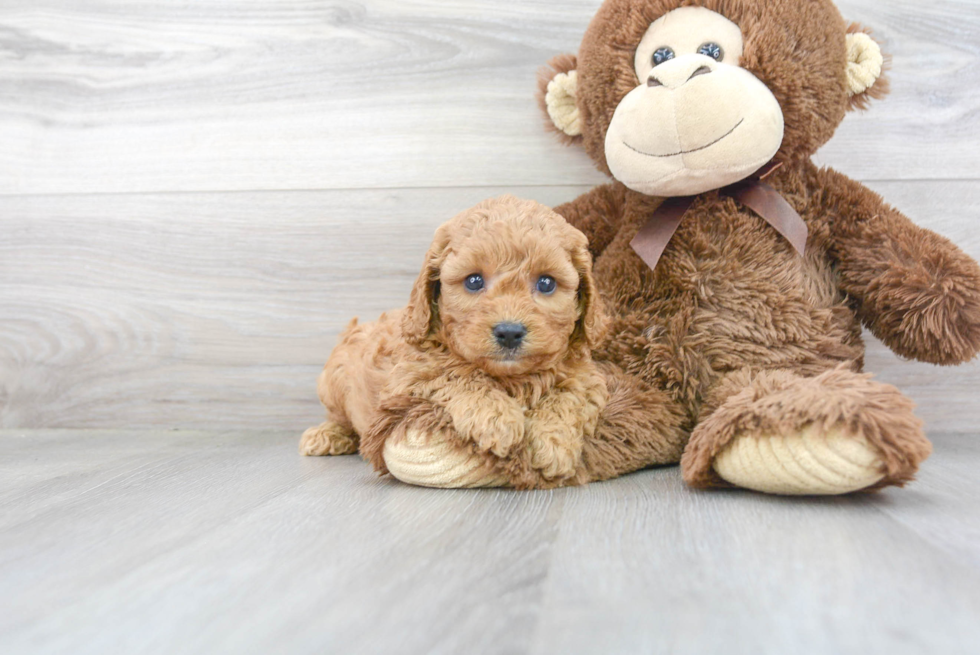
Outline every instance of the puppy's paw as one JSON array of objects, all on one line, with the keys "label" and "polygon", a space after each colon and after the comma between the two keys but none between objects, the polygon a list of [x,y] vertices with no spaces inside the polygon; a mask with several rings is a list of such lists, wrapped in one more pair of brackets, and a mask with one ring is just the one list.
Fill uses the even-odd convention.
[{"label": "puppy's paw", "polygon": [[332,456],[354,454],[358,449],[358,436],[348,428],[331,421],[327,421],[319,426],[310,428],[304,432],[300,440],[299,451],[302,456]]},{"label": "puppy's paw", "polygon": [[458,416],[454,416],[454,426],[459,434],[473,441],[482,451],[489,452],[501,458],[507,457],[517,444],[523,442],[525,434],[525,420],[523,410],[513,401],[495,406],[489,405],[478,410],[473,409]]},{"label": "puppy's paw", "polygon": [[553,423],[547,426],[536,425],[532,419],[529,429],[529,444],[532,467],[540,471],[543,477],[552,480],[572,477],[581,463],[583,442],[582,434],[577,432],[570,426]]}]

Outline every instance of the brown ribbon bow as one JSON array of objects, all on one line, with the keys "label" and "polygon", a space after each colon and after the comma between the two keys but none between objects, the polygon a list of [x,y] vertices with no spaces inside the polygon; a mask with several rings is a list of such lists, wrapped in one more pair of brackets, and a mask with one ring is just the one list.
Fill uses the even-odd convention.
[{"label": "brown ribbon bow", "polygon": [[[804,256],[808,235],[808,228],[798,213],[778,191],[762,180],[776,169],[770,168],[764,174],[722,189],[721,194],[734,198],[738,202],[751,209],[765,220],[792,244],[800,255]],[[691,208],[697,196],[668,198],[660,205],[646,225],[641,229],[631,243],[632,248],[651,269],[655,269],[669,242],[679,227],[686,212]]]}]

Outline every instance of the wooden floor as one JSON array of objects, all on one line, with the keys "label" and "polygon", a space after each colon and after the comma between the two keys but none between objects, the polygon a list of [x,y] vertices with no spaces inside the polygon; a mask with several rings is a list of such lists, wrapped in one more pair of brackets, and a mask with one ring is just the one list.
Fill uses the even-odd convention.
[{"label": "wooden floor", "polygon": [[683,487],[677,468],[649,471],[588,488],[541,492],[423,490],[376,477],[359,457],[307,459],[295,455],[296,434],[253,433],[8,431],[0,433],[0,652],[10,653],[511,653],[831,654],[976,653],[980,638],[980,440],[973,436],[936,436],[937,453],[913,486],[876,495],[818,500],[782,499],[741,492],[697,493]]}]

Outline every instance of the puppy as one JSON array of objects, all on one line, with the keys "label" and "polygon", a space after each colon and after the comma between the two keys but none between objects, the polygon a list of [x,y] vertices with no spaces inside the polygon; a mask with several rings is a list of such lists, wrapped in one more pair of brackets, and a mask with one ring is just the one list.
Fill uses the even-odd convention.
[{"label": "puppy", "polygon": [[600,413],[609,399],[605,380],[591,361],[590,350],[602,338],[606,323],[593,279],[587,239],[560,216],[542,205],[508,196],[485,202],[453,218],[438,229],[406,308],[383,315],[376,323],[358,324],[356,318],[341,337],[319,379],[318,390],[329,420],[303,434],[299,451],[306,456],[360,453],[382,471],[408,483],[436,487],[511,486],[521,488],[545,488],[584,482],[582,444],[595,433]]}]

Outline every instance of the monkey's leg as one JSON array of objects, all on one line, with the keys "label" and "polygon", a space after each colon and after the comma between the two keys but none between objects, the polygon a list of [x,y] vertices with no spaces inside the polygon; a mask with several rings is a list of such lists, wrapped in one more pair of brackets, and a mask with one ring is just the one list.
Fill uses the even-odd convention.
[{"label": "monkey's leg", "polygon": [[299,448],[300,454],[306,456],[330,456],[354,454],[358,451],[359,439],[353,428],[334,421],[328,420],[320,425],[306,430],[301,437]]},{"label": "monkey's leg", "polygon": [[901,486],[912,479],[920,463],[931,453],[931,445],[923,434],[921,421],[914,416],[912,402],[895,388],[841,367],[807,379],[789,371],[739,372],[729,376],[707,400],[704,416],[694,431],[681,463],[685,480],[694,487],[735,486],[779,495],[836,495],[894,485]]},{"label": "monkey's leg", "polygon": [[496,458],[491,454],[478,451],[455,434],[451,426],[434,431],[409,426],[400,438],[386,440],[383,452],[385,464],[392,476],[404,483],[419,486],[437,488],[482,488],[510,486],[507,477],[495,469],[493,462]]},{"label": "monkey's leg", "polygon": [[594,438],[586,439],[583,449],[583,462],[586,481],[606,480],[651,466],[675,464],[679,462],[689,434],[685,426],[687,422],[685,409],[664,391],[652,387],[635,376],[630,376],[610,363],[601,363],[599,368],[606,377],[610,400],[601,413]]},{"label": "monkey's leg", "polygon": [[383,399],[378,417],[361,441],[361,453],[380,473],[389,473],[395,478],[407,484],[437,488],[468,488],[509,486],[507,478],[497,470],[494,463],[500,460],[489,452],[481,451],[475,442],[457,433],[448,410],[426,399],[410,396],[391,396]]}]

